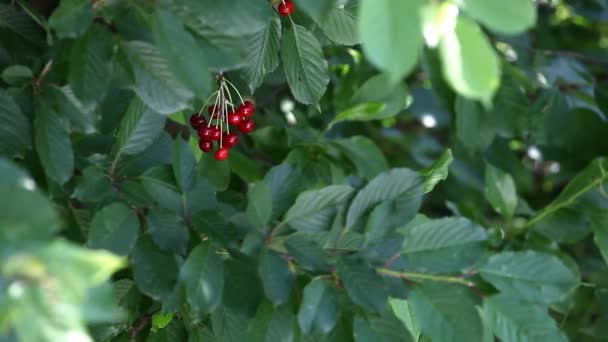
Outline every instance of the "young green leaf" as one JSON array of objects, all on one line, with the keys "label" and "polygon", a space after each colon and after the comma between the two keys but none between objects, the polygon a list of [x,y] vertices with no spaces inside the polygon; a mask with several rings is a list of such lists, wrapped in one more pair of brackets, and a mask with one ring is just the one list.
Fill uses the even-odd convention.
[{"label": "young green leaf", "polygon": [[437,160],[433,165],[426,169],[421,172],[425,177],[424,188],[424,192],[427,193],[431,192],[437,184],[443,180],[446,180],[448,176],[450,166],[454,160],[451,149],[447,149]]},{"label": "young green leaf", "polygon": [[329,82],[328,65],[323,55],[323,52],[319,43],[312,33],[302,26],[295,24],[284,33],[281,53],[284,66],[285,75],[294,98],[299,102],[306,104],[317,104],[326,90]]},{"label": "young green leaf", "polygon": [[498,33],[511,35],[521,33],[531,28],[536,22],[536,16],[537,10],[533,2],[525,0],[514,0],[510,1],[494,0],[458,0],[463,10],[474,19],[480,22],[492,30]]},{"label": "young green leaf", "polygon": [[517,207],[518,198],[514,180],[511,175],[488,163],[486,163],[485,178],[485,190],[487,199],[496,211],[501,214],[507,220],[511,220]]},{"label": "young green leaf", "polygon": [[362,0],[359,10],[359,31],[365,56],[375,65],[387,74],[391,83],[395,84],[413,69],[417,62],[423,43],[420,20],[420,11],[425,2],[421,0],[402,1],[386,0]]}]

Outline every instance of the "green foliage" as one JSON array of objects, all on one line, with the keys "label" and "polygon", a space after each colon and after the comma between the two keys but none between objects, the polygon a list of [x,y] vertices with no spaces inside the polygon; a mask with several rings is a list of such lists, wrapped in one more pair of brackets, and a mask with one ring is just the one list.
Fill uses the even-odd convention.
[{"label": "green foliage", "polygon": [[[288,17],[277,13],[278,0],[32,1],[17,0],[0,3],[0,341],[424,341],[593,341],[605,339],[608,319],[608,172],[606,54],[608,6],[605,1],[455,0],[294,0],[295,11]],[[192,113],[207,113],[208,100],[222,77],[232,82],[231,104],[237,106],[247,99],[255,104],[256,131],[242,136],[224,163],[199,150],[197,132],[188,125]]]}]

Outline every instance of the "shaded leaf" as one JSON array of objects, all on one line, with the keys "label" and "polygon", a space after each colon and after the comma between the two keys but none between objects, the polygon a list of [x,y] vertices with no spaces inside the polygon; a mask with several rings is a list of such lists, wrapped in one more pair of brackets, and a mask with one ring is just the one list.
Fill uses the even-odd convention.
[{"label": "shaded leaf", "polygon": [[172,255],[164,253],[158,249],[150,238],[146,236],[142,236],[137,242],[134,249],[132,262],[134,279],[140,291],[156,300],[161,300],[167,298],[172,292],[178,278],[178,263]]},{"label": "shaded leaf", "polygon": [[337,321],[338,309],[338,301],[335,288],[327,281],[322,279],[314,279],[304,287],[303,293],[303,297],[298,314],[298,322],[303,332],[307,334],[316,329],[325,334],[329,333],[334,327]]},{"label": "shaded leaf", "polygon": [[127,205],[119,203],[113,203],[103,208],[97,212],[93,218],[88,236],[88,247],[95,248],[106,249],[120,255],[128,255],[134,247],[139,234],[139,220],[133,211]]},{"label": "shaded leaf", "polygon": [[275,306],[285,303],[289,298],[294,282],[294,275],[290,270],[286,261],[281,255],[274,251],[269,249],[263,249],[259,262],[259,273],[266,296],[272,301]]},{"label": "shaded leaf", "polygon": [[247,66],[245,70],[249,83],[249,87],[252,92],[261,85],[266,75],[275,70],[279,63],[279,55],[281,32],[281,22],[277,15],[273,15],[271,19],[264,28],[247,36]]},{"label": "shaded leaf", "polygon": [[222,299],[224,284],[224,269],[223,262],[216,250],[207,244],[201,244],[194,248],[183,265],[180,271],[180,279],[184,284],[186,292],[186,299],[189,305],[197,311],[205,313],[213,312],[220,304]]},{"label": "shaded leaf", "polygon": [[361,260],[355,260],[347,258],[341,258],[337,264],[336,270],[338,276],[345,288],[347,293],[354,303],[363,307],[368,310],[379,312],[384,311],[386,304],[388,298],[384,287],[384,283],[381,276],[377,274],[375,270]]},{"label": "shaded leaf", "polygon": [[164,128],[166,118],[150,109],[138,98],[134,98],[129,106],[125,115],[122,120],[118,131],[118,135],[116,141],[116,153],[130,155],[142,152],[154,142],[162,132]]},{"label": "shaded leaf", "polygon": [[54,112],[40,104],[37,111],[34,126],[36,149],[46,175],[51,179],[62,185],[68,181],[73,175],[74,163],[74,156],[70,137],[64,121]]}]

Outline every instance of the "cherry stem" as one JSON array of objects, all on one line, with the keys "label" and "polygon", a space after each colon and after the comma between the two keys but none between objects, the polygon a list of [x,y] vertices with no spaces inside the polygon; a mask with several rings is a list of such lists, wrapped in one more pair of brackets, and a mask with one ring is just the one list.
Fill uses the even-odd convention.
[{"label": "cherry stem", "polygon": [[235,91],[239,97],[239,100],[240,98],[242,104],[244,104],[244,101],[239,91],[238,90],[229,80],[225,79],[224,79],[226,83],[232,87]]},{"label": "cherry stem", "polygon": [[218,94],[219,90],[211,94],[206,100],[201,108],[198,112],[198,115],[200,115],[203,111],[206,105],[208,104],[212,97]]}]

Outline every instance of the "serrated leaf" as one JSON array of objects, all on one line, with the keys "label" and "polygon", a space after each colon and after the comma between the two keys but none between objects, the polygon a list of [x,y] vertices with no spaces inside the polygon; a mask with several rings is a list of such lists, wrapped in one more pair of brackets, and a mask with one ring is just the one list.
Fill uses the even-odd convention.
[{"label": "serrated leaf", "polygon": [[140,291],[156,300],[161,300],[170,296],[177,281],[178,277],[178,265],[176,260],[172,255],[164,253],[158,249],[151,239],[146,236],[142,236],[137,242],[134,249],[132,262],[134,279]]},{"label": "serrated leaf", "polygon": [[338,300],[335,288],[328,282],[322,279],[314,279],[304,287],[303,293],[303,297],[298,314],[298,321],[301,329],[304,333],[308,334],[312,331],[317,329],[324,334],[329,333],[334,327],[336,323],[338,314]]},{"label": "serrated leaf", "polygon": [[475,303],[468,289],[461,286],[430,283],[425,283],[418,286],[410,294],[409,302],[411,303],[416,320],[420,326],[422,334],[429,337],[433,341],[464,341],[468,342],[481,341],[482,331],[482,325],[480,317],[475,307]]},{"label": "serrated leaf", "polygon": [[11,157],[15,154],[31,146],[31,127],[29,122],[11,96],[5,90],[0,90],[0,154]]},{"label": "serrated leaf", "polygon": [[375,270],[361,260],[356,260],[345,258],[341,258],[338,262],[336,268],[337,274],[352,301],[356,304],[368,310],[376,312],[380,312],[384,311],[388,297],[385,290],[383,281],[381,276],[377,274]]},{"label": "serrated leaf", "polygon": [[116,141],[116,155],[125,154],[130,155],[142,152],[154,142],[162,132],[164,128],[166,118],[150,109],[138,98],[134,98],[131,102],[127,111],[120,124]]},{"label": "serrated leaf", "polygon": [[74,38],[84,33],[92,22],[95,16],[95,13],[92,2],[88,0],[62,0],[49,18],[48,21],[49,26],[54,29],[59,38]]},{"label": "serrated leaf", "polygon": [[341,185],[332,185],[321,189],[305,191],[298,196],[295,203],[287,212],[284,217],[283,222],[288,223],[299,219],[300,218],[306,218],[318,213],[326,209],[334,207],[348,200],[352,195],[354,191],[352,187]]},{"label": "serrated leaf", "polygon": [[285,305],[274,309],[269,302],[263,302],[259,307],[254,317],[250,320],[246,340],[251,341],[276,342],[292,342],[294,339],[294,328],[295,322],[293,313],[288,305]]},{"label": "serrated leaf", "polygon": [[276,306],[287,302],[291,293],[295,277],[291,271],[285,259],[275,251],[265,248],[262,252],[260,256],[258,272],[266,295],[272,302]]},{"label": "serrated leaf", "polygon": [[206,244],[200,244],[190,254],[181,269],[180,274],[180,278],[185,287],[186,293],[186,299],[190,306],[195,310],[204,313],[209,313],[214,311],[220,304],[222,299],[224,284],[224,267],[223,262],[216,249]]},{"label": "serrated leaf", "polygon": [[5,28],[26,39],[31,42],[41,45],[43,42],[44,37],[38,24],[24,11],[19,11],[13,6],[2,3],[0,6],[0,27]]},{"label": "serrated leaf", "polygon": [[496,211],[502,215],[505,219],[510,220],[513,216],[517,207],[518,199],[515,183],[511,175],[499,169],[488,163],[486,163],[485,178],[485,190],[487,199]]},{"label": "serrated leaf", "polygon": [[454,160],[451,149],[447,149],[430,167],[420,172],[426,177],[424,183],[424,192],[427,193],[431,192],[438,183],[442,181],[447,179],[449,171],[450,166]]},{"label": "serrated leaf", "polygon": [[365,179],[371,179],[388,168],[388,163],[383,153],[374,142],[373,140],[363,136],[355,136],[350,138],[334,140],[334,144],[336,144],[345,156],[347,158],[354,164],[359,176]]},{"label": "serrated leaf", "polygon": [[126,53],[132,66],[135,78],[134,90],[147,106],[159,113],[168,115],[187,108],[189,100],[193,97],[193,93],[187,89],[177,80],[172,72],[168,60],[164,58],[156,47],[148,43],[141,41],[130,41],[122,45],[123,49]]},{"label": "serrated leaf", "polygon": [[277,15],[273,15],[271,19],[263,29],[248,35],[246,39],[248,48],[247,57],[248,62],[245,71],[249,83],[249,87],[252,92],[261,85],[266,75],[275,70],[279,63],[279,54],[281,34],[281,22]]},{"label": "serrated leaf", "polygon": [[346,227],[350,227],[369,209],[379,203],[386,200],[392,200],[405,197],[410,198],[414,198],[422,195],[422,190],[423,180],[418,173],[408,169],[402,168],[397,168],[382,173],[373,179],[363,188],[357,193],[348,210],[346,221]]},{"label": "serrated leaf", "polygon": [[153,34],[158,47],[162,55],[167,59],[169,68],[180,80],[183,84],[188,86],[191,91],[196,94],[208,94],[211,88],[211,78],[206,66],[205,56],[196,43],[192,36],[183,26],[182,21],[172,13],[157,7],[151,18]]},{"label": "serrated leaf", "polygon": [[454,217],[433,220],[415,225],[404,232],[405,238],[401,251],[403,256],[407,261],[410,267],[441,272],[456,271],[473,264],[483,253],[481,243],[487,240],[487,234],[483,228],[473,223],[467,219]]},{"label": "serrated leaf", "polygon": [[351,121],[366,121],[379,120],[384,118],[382,114],[385,111],[386,105],[382,103],[376,102],[369,102],[356,105],[345,110],[337,114],[333,120],[328,124],[328,130],[332,128],[336,124],[340,122]]},{"label": "serrated leaf", "polygon": [[298,266],[311,271],[320,271],[328,269],[328,256],[326,252],[313,237],[305,233],[295,233],[288,236],[285,242],[285,247],[291,257],[293,257],[298,264]]},{"label": "serrated leaf", "polygon": [[249,190],[247,194],[248,200],[246,212],[252,224],[254,224],[257,229],[263,232],[267,230],[266,229],[272,214],[272,194],[268,185],[264,182],[259,182],[249,188]]},{"label": "serrated leaf", "polygon": [[264,177],[264,181],[269,185],[272,195],[273,204],[272,202],[273,211],[272,218],[277,218],[285,213],[294,202],[297,196],[305,189],[307,184],[310,182],[304,175],[305,173],[301,167],[293,165],[287,163],[283,163],[270,169]]},{"label": "serrated leaf", "polygon": [[358,22],[355,15],[347,10],[348,9],[332,6],[328,13],[321,17],[321,19],[316,21],[318,25],[326,36],[332,41],[338,44],[347,45],[355,45],[360,43],[361,41],[358,30]]},{"label": "serrated leaf", "polygon": [[294,24],[285,32],[281,51],[285,74],[291,91],[296,100],[304,104],[317,104],[325,92],[329,82],[328,65],[325,59],[320,45],[312,33],[302,26]]},{"label": "serrated leaf", "polygon": [[10,85],[21,85],[27,82],[32,80],[34,76],[31,70],[27,66],[21,65],[11,65],[5,69],[2,73],[2,80]]},{"label": "serrated leaf", "polygon": [[223,191],[227,189],[230,183],[231,177],[231,169],[229,163],[219,163],[216,161],[212,153],[204,153],[201,157],[198,167],[200,174],[206,178],[214,187],[218,191]]},{"label": "serrated leaf", "polygon": [[547,307],[542,305],[519,301],[518,299],[502,294],[485,298],[483,306],[485,319],[487,319],[497,337],[503,341],[524,342],[564,342],[569,340],[548,313]]},{"label": "serrated leaf", "polygon": [[368,315],[367,320],[358,314],[355,317],[353,324],[353,333],[355,342],[372,342],[376,341],[397,342],[397,341],[406,342],[413,341],[410,334],[405,327],[395,315],[391,311],[386,311],[380,316]]},{"label": "serrated leaf", "polygon": [[481,276],[487,281],[491,283],[503,293],[532,302],[549,303],[560,301],[579,285],[580,280],[560,259],[553,255],[532,251],[504,252],[491,256],[486,263],[479,268]]},{"label": "serrated leaf", "polygon": [[148,231],[152,239],[159,248],[166,252],[172,252],[178,254],[185,255],[189,240],[189,234],[187,228],[184,223],[182,218],[172,211],[154,208],[148,212],[147,218],[148,226]]},{"label": "serrated leaf", "polygon": [[91,248],[98,249],[106,249],[120,255],[128,255],[134,247],[139,234],[139,222],[137,217],[133,211],[127,206],[121,203],[113,203],[99,210],[93,218],[89,232],[87,245]]},{"label": "serrated leaf", "polygon": [[381,111],[371,116],[371,119],[381,119],[393,117],[405,109],[411,102],[407,87],[402,84],[395,85],[391,85],[390,81],[387,75],[383,74],[379,74],[371,77],[365,81],[353,95],[351,101],[352,104],[370,103],[381,103],[385,105]]},{"label": "serrated leaf", "polygon": [[39,104],[34,123],[34,128],[36,149],[46,175],[51,179],[62,185],[68,181],[73,175],[74,163],[74,158],[72,144],[70,137],[65,124],[64,120],[48,108],[44,108],[44,104]]},{"label": "serrated leaf", "polygon": [[455,91],[461,95],[471,99],[482,101],[487,107],[491,102],[492,98],[500,83],[500,66],[498,58],[487,38],[476,23],[465,17],[459,15],[455,29],[444,34],[440,40],[439,49],[444,77]]},{"label": "serrated leaf", "polygon": [[382,0],[362,0],[359,10],[359,31],[364,52],[369,61],[383,71],[387,73],[390,83],[394,84],[411,71],[416,64],[423,44],[420,20],[420,11],[425,2],[420,0],[404,1]]},{"label": "serrated leaf", "polygon": [[303,11],[310,16],[313,20],[318,21],[325,17],[329,12],[336,2],[336,0],[294,0],[295,7]]},{"label": "serrated leaf", "polygon": [[197,173],[196,160],[193,153],[192,148],[189,143],[178,137],[175,141],[173,152],[173,160],[172,165],[175,178],[183,193],[192,189],[196,183],[197,179]]},{"label": "serrated leaf", "polygon": [[495,32],[505,34],[516,34],[521,33],[535,25],[537,11],[533,2],[525,0],[515,0],[506,2],[501,0],[459,0],[463,10],[474,19],[480,22]]},{"label": "serrated leaf", "polygon": [[108,87],[112,79],[111,74],[111,67],[112,47],[111,43],[112,37],[110,33],[97,25],[93,25],[91,29],[81,38],[76,41],[72,47],[70,53],[70,63],[68,73],[68,80],[71,88],[79,99],[86,104],[96,103],[105,96]]}]

